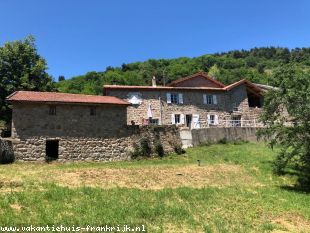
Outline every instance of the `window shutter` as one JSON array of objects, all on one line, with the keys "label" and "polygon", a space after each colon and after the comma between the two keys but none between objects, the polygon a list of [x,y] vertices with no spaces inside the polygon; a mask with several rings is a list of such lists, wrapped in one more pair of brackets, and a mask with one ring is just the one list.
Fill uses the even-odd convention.
[{"label": "window shutter", "polygon": [[211,123],[210,115],[208,113],[207,118],[208,125],[212,124]]},{"label": "window shutter", "polygon": [[184,114],[180,114],[180,124],[185,124],[185,119]]},{"label": "window shutter", "polygon": [[217,105],[218,101],[217,103],[217,95],[213,95],[213,104]]},{"label": "window shutter", "polygon": [[178,97],[179,95],[179,101],[177,101],[181,104],[183,104],[183,94],[181,93],[179,93]]},{"label": "window shutter", "polygon": [[167,93],[167,103],[171,103],[171,93]]},{"label": "window shutter", "polygon": [[206,104],[207,104],[207,98],[206,94],[203,94],[203,103]]},{"label": "window shutter", "polygon": [[193,116],[193,122],[194,128],[200,128],[200,121],[199,116],[200,115],[196,114],[191,115]]},{"label": "window shutter", "polygon": [[219,124],[218,115],[215,115],[214,118],[214,124],[217,125]]},{"label": "window shutter", "polygon": [[175,124],[175,115],[173,114],[171,114],[171,124]]}]

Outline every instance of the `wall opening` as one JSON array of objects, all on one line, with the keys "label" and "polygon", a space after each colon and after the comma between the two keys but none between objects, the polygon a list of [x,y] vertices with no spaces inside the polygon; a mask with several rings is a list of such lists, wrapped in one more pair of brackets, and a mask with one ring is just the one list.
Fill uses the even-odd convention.
[{"label": "wall opening", "polygon": [[254,94],[252,93],[247,93],[249,106],[250,107],[256,108],[254,107],[261,108],[262,106],[262,97]]},{"label": "wall opening", "polygon": [[58,159],[59,155],[59,140],[47,140],[46,143],[46,156],[48,161],[53,160],[54,160]]}]

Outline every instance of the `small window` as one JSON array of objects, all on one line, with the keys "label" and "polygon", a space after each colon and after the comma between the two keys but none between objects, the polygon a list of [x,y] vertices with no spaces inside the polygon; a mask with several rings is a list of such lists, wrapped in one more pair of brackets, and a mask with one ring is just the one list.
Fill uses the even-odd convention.
[{"label": "small window", "polygon": [[206,95],[206,104],[213,104],[213,95]]},{"label": "small window", "polygon": [[215,115],[210,115],[210,124],[213,125],[215,124]]},{"label": "small window", "polygon": [[91,116],[95,116],[96,114],[96,108],[95,107],[91,107],[90,110],[90,114]]},{"label": "small window", "polygon": [[180,114],[175,114],[175,124],[180,124]]},{"label": "small window", "polygon": [[153,119],[153,118],[149,120],[149,124],[152,125],[158,125],[159,124],[159,120],[157,119]]},{"label": "small window", "polygon": [[49,106],[49,115],[56,115],[56,106]]},{"label": "small window", "polygon": [[172,93],[171,96],[171,103],[179,104],[177,103],[179,103],[178,94],[174,93]]}]

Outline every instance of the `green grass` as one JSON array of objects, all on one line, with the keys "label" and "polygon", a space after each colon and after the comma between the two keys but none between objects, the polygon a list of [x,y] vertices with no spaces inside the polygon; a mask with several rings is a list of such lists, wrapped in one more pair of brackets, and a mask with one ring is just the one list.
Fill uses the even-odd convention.
[{"label": "green grass", "polygon": [[[270,232],[278,230],[286,230],[290,232],[310,232],[310,195],[284,188],[295,183],[295,178],[290,176],[280,177],[273,175],[271,171],[271,163],[276,153],[261,143],[245,143],[240,145],[228,144],[221,144],[191,148],[183,155],[171,155],[164,158],[122,162],[100,163],[85,162],[81,163],[51,164],[18,163],[0,166],[0,226],[25,225],[55,225],[59,224],[81,226],[91,225],[95,226],[109,224],[113,225],[122,224],[145,224],[149,232]],[[197,160],[201,160],[201,168],[197,164]],[[180,176],[175,173],[182,172]]]}]

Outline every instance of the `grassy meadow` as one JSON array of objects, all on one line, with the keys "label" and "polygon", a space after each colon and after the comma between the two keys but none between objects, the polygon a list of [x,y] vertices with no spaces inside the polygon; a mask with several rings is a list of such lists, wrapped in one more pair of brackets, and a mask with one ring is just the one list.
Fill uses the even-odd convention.
[{"label": "grassy meadow", "polygon": [[[9,165],[0,165],[0,226],[53,225],[98,226],[108,224],[112,225],[125,224],[134,225],[145,224],[148,232],[310,232],[310,194],[300,192],[292,188],[296,178],[288,175],[279,177],[272,174],[271,163],[276,153],[262,143],[245,143],[235,144],[231,143],[196,147],[188,149],[184,155],[170,155],[160,159],[134,160],[136,161],[100,163],[90,162],[61,163],[55,162],[50,164],[40,163],[23,163],[19,162]],[[197,160],[201,163],[199,167]]]}]

